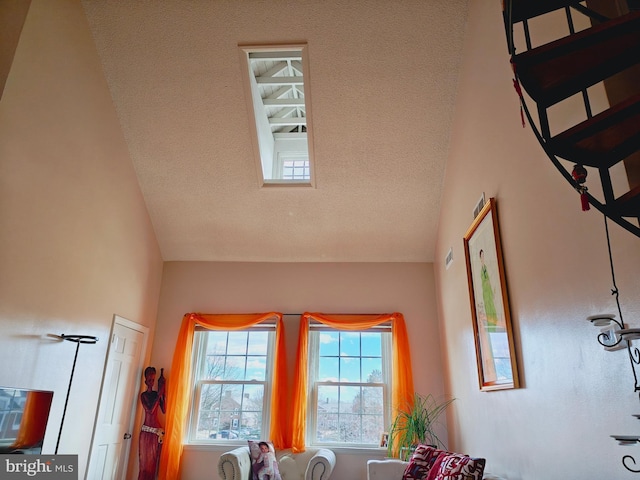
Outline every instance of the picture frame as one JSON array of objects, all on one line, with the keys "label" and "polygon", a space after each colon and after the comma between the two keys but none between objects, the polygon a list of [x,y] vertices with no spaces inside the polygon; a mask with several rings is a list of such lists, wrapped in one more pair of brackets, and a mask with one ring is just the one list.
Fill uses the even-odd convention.
[{"label": "picture frame", "polygon": [[464,247],[475,344],[478,375],[480,390],[485,391],[519,388],[519,382],[507,288],[499,230],[496,199],[491,197],[477,215],[464,237]]},{"label": "picture frame", "polygon": [[380,443],[380,447],[388,448],[388,440],[389,436],[388,432],[384,432],[381,434]]}]

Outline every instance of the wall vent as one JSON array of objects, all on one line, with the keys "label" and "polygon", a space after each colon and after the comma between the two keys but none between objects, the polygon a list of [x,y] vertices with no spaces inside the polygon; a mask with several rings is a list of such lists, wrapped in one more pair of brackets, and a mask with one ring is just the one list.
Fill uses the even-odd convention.
[{"label": "wall vent", "polygon": [[484,206],[485,204],[485,196],[484,191],[481,196],[473,210],[473,220],[477,217]]},{"label": "wall vent", "polygon": [[453,261],[453,255],[452,248],[450,248],[447,254],[445,259],[445,263],[446,269],[450,269],[449,268]]}]

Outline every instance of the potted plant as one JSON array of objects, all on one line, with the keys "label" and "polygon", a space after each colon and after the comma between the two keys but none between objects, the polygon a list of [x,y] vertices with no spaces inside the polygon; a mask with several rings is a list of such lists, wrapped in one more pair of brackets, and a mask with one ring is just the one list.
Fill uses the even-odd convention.
[{"label": "potted plant", "polygon": [[400,407],[390,427],[387,448],[389,457],[396,456],[403,460],[407,459],[417,444],[427,444],[439,447],[445,447],[435,431],[438,419],[444,411],[455,399],[451,399],[440,402],[430,394],[425,396],[416,393],[411,404]]}]

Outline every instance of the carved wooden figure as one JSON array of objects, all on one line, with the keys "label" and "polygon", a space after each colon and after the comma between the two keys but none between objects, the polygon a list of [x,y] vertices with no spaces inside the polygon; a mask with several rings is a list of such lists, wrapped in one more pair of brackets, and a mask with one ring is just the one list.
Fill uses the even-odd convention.
[{"label": "carved wooden figure", "polygon": [[158,465],[164,433],[164,429],[160,423],[158,416],[158,409],[165,413],[166,398],[165,397],[165,380],[162,368],[158,383],[158,391],[153,391],[156,375],[156,369],[150,366],[146,368],[144,372],[146,389],[140,396],[144,411],[144,418],[140,433],[139,444],[139,473],[138,480],[155,480],[157,476]]}]

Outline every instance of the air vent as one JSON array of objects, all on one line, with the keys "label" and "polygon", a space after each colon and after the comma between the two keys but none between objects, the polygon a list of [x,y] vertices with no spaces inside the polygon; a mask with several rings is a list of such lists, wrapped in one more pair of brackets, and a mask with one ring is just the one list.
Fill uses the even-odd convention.
[{"label": "air vent", "polygon": [[473,219],[474,219],[478,216],[485,204],[485,196],[484,191],[481,196],[473,210]]},{"label": "air vent", "polygon": [[445,259],[445,263],[446,269],[450,269],[449,268],[453,261],[453,255],[452,248],[450,248],[447,254]]}]

